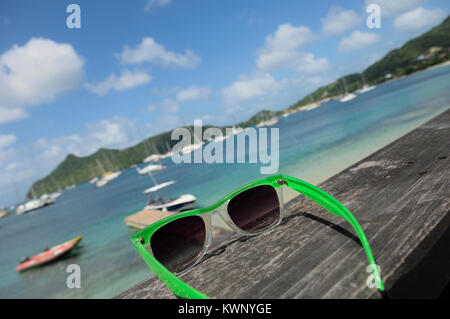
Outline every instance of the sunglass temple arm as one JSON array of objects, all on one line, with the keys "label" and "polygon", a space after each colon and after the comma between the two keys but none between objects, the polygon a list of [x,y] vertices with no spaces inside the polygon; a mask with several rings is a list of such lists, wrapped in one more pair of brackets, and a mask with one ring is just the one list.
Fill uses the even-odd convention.
[{"label": "sunglass temple arm", "polygon": [[329,194],[317,187],[301,180],[285,175],[281,175],[277,182],[278,185],[284,185],[298,192],[316,202],[332,214],[342,217],[348,221],[354,229],[358,236],[365,252],[375,279],[375,282],[378,289],[383,292],[385,290],[383,282],[369,243],[361,227],[356,219],[345,206]]}]

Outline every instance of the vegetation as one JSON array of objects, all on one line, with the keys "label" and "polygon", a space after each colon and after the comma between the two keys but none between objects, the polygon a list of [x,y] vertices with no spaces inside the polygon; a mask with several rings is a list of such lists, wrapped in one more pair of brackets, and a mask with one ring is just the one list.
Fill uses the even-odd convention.
[{"label": "vegetation", "polygon": [[361,73],[350,74],[340,78],[328,85],[322,87],[292,105],[288,109],[293,110],[305,105],[327,98],[332,98],[341,95],[345,93],[344,80],[349,93],[355,91],[361,88],[366,84],[370,85],[382,83],[392,78],[408,75],[446,61],[449,59],[450,41],[450,15],[440,25],[435,27],[422,35],[405,43],[402,47],[391,51],[380,60],[371,65]]},{"label": "vegetation", "polygon": [[[365,84],[379,84],[392,78],[407,75],[445,61],[449,60],[450,40],[450,15],[438,26],[420,36],[405,43],[401,48],[390,51],[385,57],[370,66],[361,73],[350,74],[338,79],[330,84],[320,88],[300,100],[285,110],[279,111],[270,111],[264,110],[259,112],[246,121],[237,125],[241,127],[249,127],[281,115],[287,111],[291,111],[300,107],[322,99],[335,97],[345,93],[345,85],[349,93],[357,90]],[[46,177],[34,183],[33,188],[38,196],[45,193],[49,193],[74,184],[82,183],[102,174],[98,161],[108,171],[120,170],[141,162],[151,154],[162,154],[168,152],[177,142],[170,139],[171,131],[148,138],[136,145],[122,150],[102,149],[87,157],[80,157],[70,154]],[[27,196],[31,198],[31,189]],[[226,131],[224,126],[221,130]]]}]

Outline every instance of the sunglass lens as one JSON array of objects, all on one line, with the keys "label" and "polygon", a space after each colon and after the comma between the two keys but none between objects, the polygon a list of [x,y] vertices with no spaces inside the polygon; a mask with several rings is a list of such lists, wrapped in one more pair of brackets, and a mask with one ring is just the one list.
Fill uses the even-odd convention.
[{"label": "sunglass lens", "polygon": [[274,188],[268,185],[263,185],[252,188],[241,193],[232,199],[228,204],[228,214],[236,226],[247,232],[257,232],[279,221],[280,215],[280,206],[277,194]]},{"label": "sunglass lens", "polygon": [[180,272],[190,266],[196,261],[204,246],[206,231],[205,225],[203,219],[198,216],[188,216],[190,217],[181,218],[171,222],[157,230],[151,237],[151,246],[154,257],[167,268],[173,272]]}]

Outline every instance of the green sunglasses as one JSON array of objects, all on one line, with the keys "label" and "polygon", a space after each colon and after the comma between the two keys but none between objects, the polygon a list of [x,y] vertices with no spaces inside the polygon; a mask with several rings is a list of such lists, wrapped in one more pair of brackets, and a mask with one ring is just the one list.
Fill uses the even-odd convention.
[{"label": "green sunglasses", "polygon": [[239,236],[254,236],[269,231],[281,223],[284,215],[282,189],[288,187],[311,199],[333,214],[344,218],[351,224],[358,236],[365,252],[373,274],[377,288],[383,293],[384,285],[367,239],[361,227],[353,215],[337,200],[319,188],[298,179],[284,175],[275,175],[256,181],[229,194],[216,203],[209,207],[176,214],[158,221],[132,236],[131,241],[137,251],[149,267],[170,290],[178,297],[201,299],[208,297],[185,283],[174,275],[182,273],[199,263],[205,255],[211,248],[212,228],[217,226],[212,224],[212,215],[219,215],[224,227],[233,231]]}]

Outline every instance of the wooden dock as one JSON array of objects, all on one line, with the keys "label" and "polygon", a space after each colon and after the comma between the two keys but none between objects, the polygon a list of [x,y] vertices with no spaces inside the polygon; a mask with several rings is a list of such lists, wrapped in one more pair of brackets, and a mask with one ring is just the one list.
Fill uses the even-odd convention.
[{"label": "wooden dock", "polygon": [[[366,233],[381,272],[389,298],[433,298],[438,296],[450,280],[450,109],[394,142],[322,183],[320,187],[334,196],[352,211]],[[215,298],[382,298],[377,290],[367,287],[367,260],[353,229],[346,221],[329,213],[309,200],[298,196],[287,204],[287,216],[281,225],[269,233],[232,243],[181,276],[182,280],[209,296]],[[117,298],[176,298],[173,294],[154,276],[115,297]]]},{"label": "wooden dock", "polygon": [[133,227],[138,229],[142,229],[154,223],[159,220],[174,214],[172,212],[156,210],[143,210],[138,212],[125,218],[124,221],[128,226]]}]

